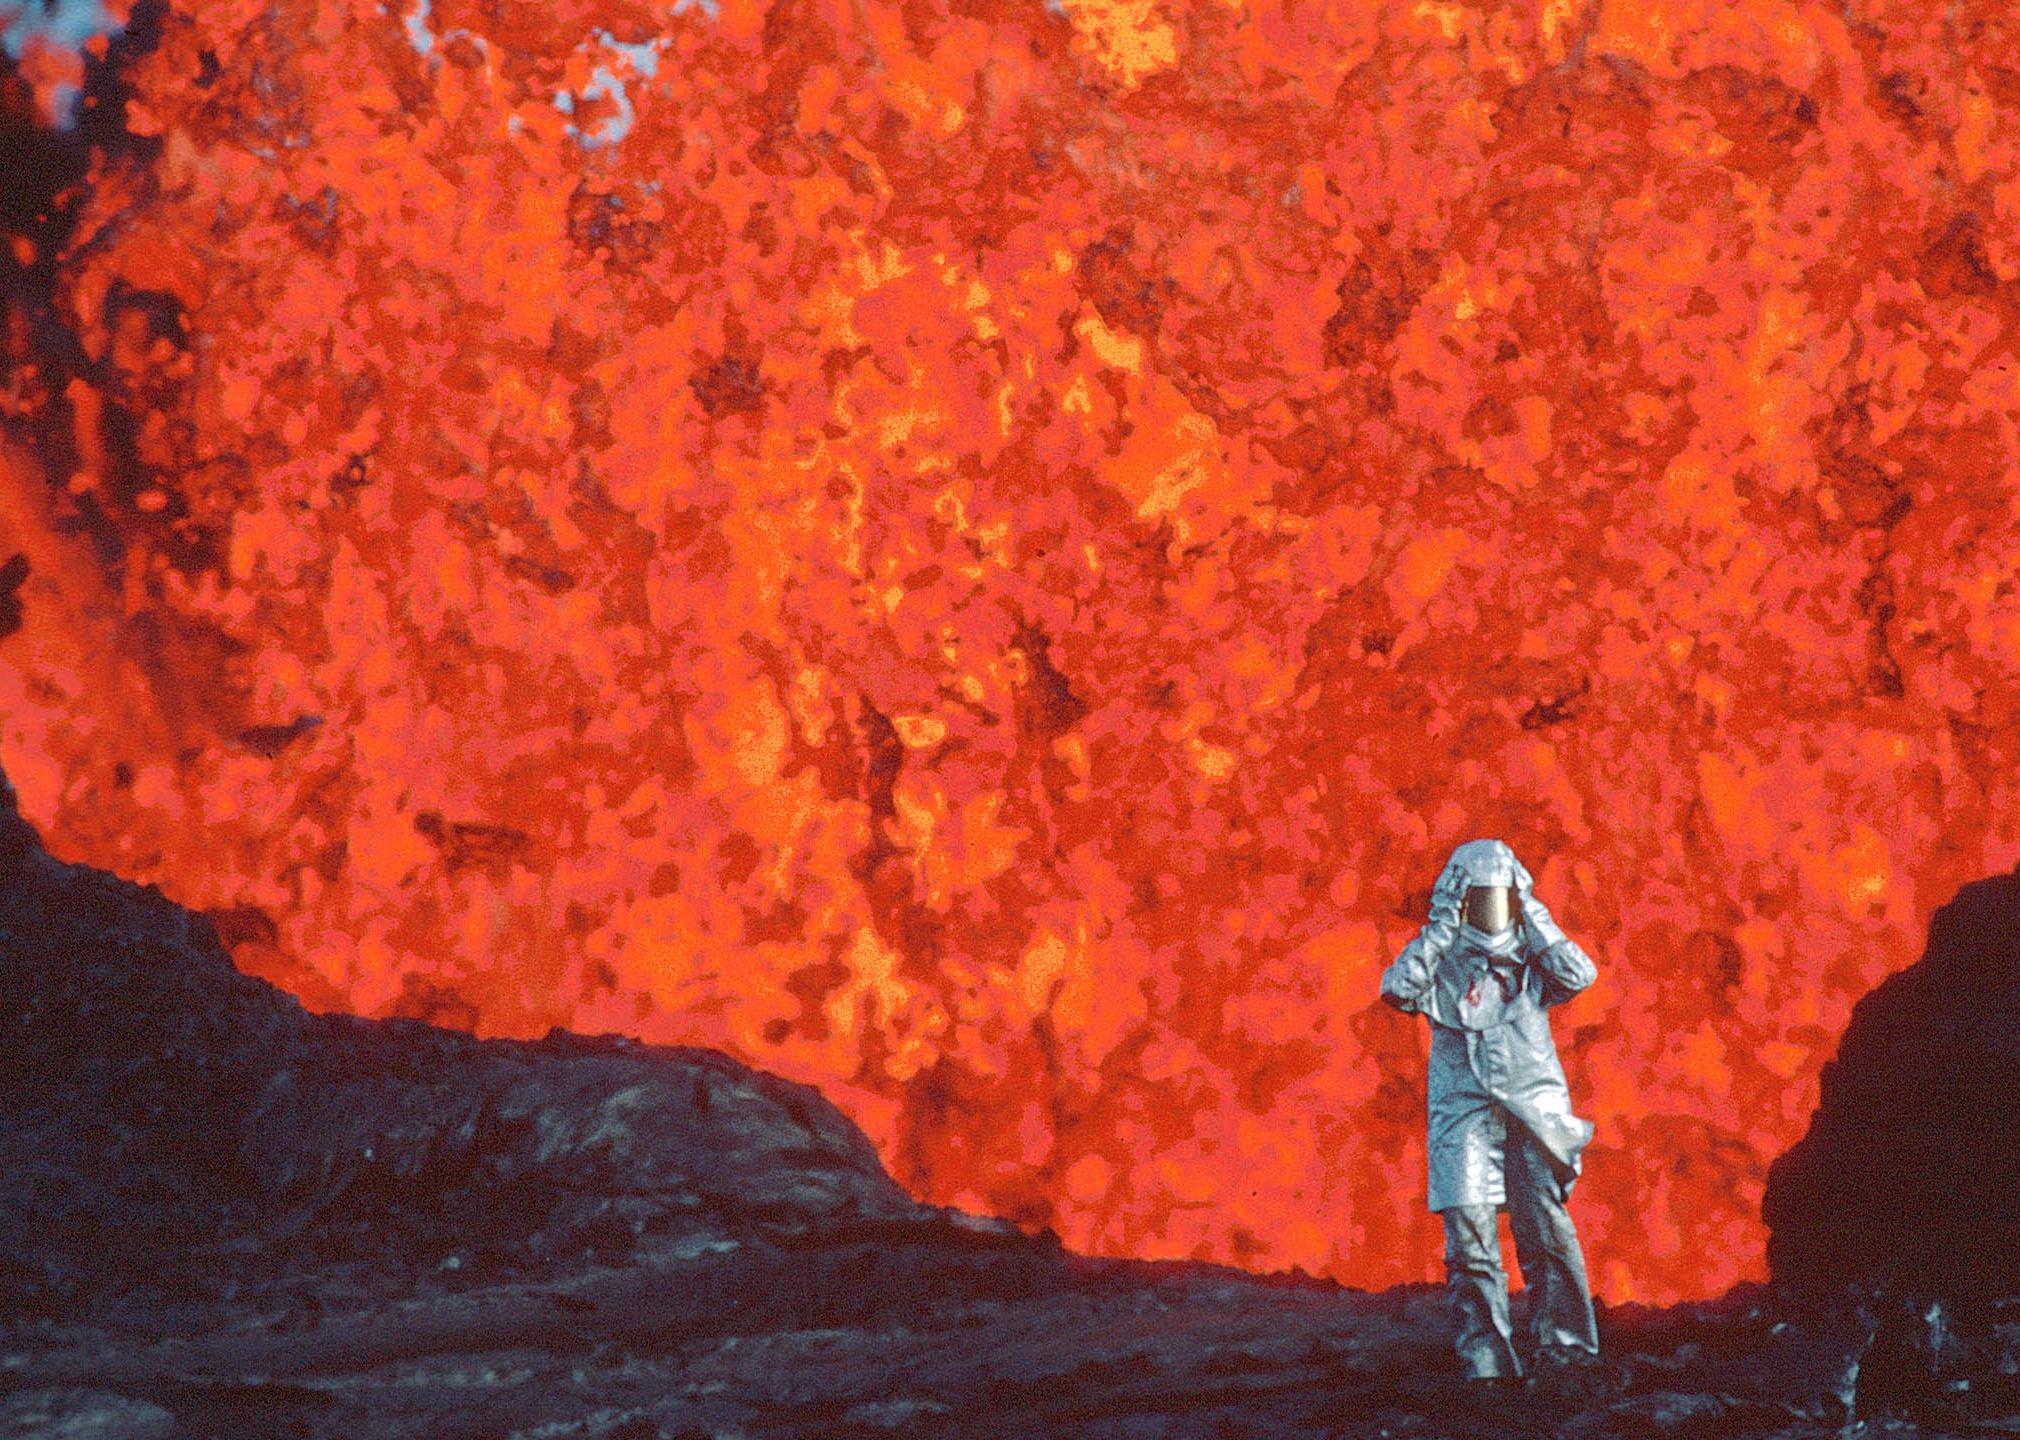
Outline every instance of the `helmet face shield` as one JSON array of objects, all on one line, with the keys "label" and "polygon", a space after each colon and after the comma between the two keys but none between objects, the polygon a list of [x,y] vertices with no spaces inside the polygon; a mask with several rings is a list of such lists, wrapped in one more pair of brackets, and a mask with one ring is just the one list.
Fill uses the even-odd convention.
[{"label": "helmet face shield", "polygon": [[1515,892],[1512,886],[1498,885],[1476,885],[1468,888],[1465,894],[1462,912],[1465,923],[1483,934],[1498,935],[1509,929],[1513,923]]}]

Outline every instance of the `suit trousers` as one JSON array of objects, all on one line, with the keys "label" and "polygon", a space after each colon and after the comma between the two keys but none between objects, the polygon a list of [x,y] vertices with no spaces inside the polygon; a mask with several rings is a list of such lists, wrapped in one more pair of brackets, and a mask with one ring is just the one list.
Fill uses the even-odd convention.
[{"label": "suit trousers", "polygon": [[[1596,1320],[1580,1245],[1566,1207],[1571,1180],[1560,1175],[1547,1151],[1525,1127],[1511,1118],[1507,1126],[1504,1179],[1518,1263],[1531,1300],[1529,1327],[1535,1353],[1570,1357],[1598,1355]],[[1513,1344],[1506,1277],[1501,1261],[1495,1206],[1457,1206],[1444,1210],[1448,1291],[1457,1327],[1455,1347],[1470,1377],[1521,1376],[1523,1367]]]}]

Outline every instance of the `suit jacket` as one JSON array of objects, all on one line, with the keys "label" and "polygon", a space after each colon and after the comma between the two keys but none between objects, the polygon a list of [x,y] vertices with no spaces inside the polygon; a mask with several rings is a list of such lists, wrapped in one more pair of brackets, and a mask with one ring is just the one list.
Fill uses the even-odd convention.
[{"label": "suit jacket", "polygon": [[[1505,1150],[1510,1122],[1533,1134],[1565,1184],[1575,1177],[1594,1127],[1574,1114],[1546,1011],[1591,984],[1597,972],[1585,952],[1565,936],[1531,888],[1532,880],[1502,841],[1478,841],[1459,847],[1434,888],[1430,919],[1383,974],[1381,997],[1400,1011],[1425,1014],[1433,1028],[1427,1080],[1429,1208],[1506,1204]],[[1487,936],[1459,920],[1459,903],[1468,885],[1511,884],[1519,895],[1519,920],[1499,936]]]}]

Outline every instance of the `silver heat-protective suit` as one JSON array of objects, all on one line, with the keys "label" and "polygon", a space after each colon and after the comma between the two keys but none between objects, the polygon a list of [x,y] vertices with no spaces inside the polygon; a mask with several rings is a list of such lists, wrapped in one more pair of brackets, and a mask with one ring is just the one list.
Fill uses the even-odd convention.
[{"label": "silver heat-protective suit", "polygon": [[[1448,1283],[1458,1327],[1457,1348],[1469,1375],[1519,1376],[1497,1230],[1496,1210],[1507,1208],[1523,1279],[1532,1292],[1531,1328],[1538,1353],[1566,1357],[1597,1355],[1596,1323],[1581,1251],[1565,1205],[1593,1126],[1573,1113],[1546,1011],[1591,984],[1596,973],[1590,958],[1563,933],[1533,890],[1533,879],[1505,842],[1477,839],[1456,848],[1433,890],[1429,919],[1382,976],[1381,997],[1400,1011],[1425,1014],[1433,1032],[1428,1067],[1429,1207],[1445,1217]],[[1512,887],[1512,923],[1496,934],[1476,929],[1462,915],[1470,888]]]}]

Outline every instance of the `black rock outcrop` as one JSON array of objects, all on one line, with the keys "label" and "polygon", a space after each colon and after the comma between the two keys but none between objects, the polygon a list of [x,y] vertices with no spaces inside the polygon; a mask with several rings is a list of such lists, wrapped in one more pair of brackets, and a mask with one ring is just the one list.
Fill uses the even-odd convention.
[{"label": "black rock outcrop", "polygon": [[914,1202],[887,1176],[866,1137],[815,1091],[741,1066],[716,1052],[556,1034],[541,1042],[484,1041],[421,1023],[310,1014],[285,993],[236,971],[208,922],[147,889],[46,855],[0,776],[0,1298],[0,1311],[64,1311],[138,1286],[186,1298],[314,1274],[317,1286],[349,1274],[367,1289],[405,1284],[418,1272],[475,1265],[499,1275],[748,1233],[932,1223],[945,1217]]},{"label": "black rock outcrop", "polygon": [[1772,1233],[1767,1258],[1776,1281],[1804,1287],[1873,1286],[1955,1297],[2020,1295],[2020,872],[1968,884],[1933,916],[1926,951],[1920,961],[1884,982],[1856,1005],[1836,1057],[1822,1072],[1820,1104],[1807,1135],[1773,1165],[1762,1210]]}]

